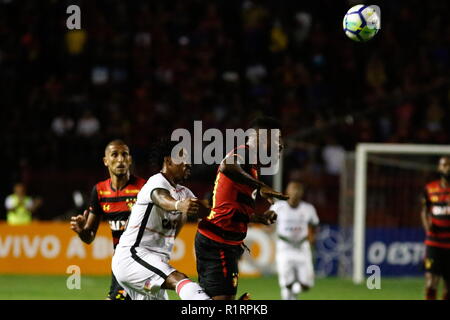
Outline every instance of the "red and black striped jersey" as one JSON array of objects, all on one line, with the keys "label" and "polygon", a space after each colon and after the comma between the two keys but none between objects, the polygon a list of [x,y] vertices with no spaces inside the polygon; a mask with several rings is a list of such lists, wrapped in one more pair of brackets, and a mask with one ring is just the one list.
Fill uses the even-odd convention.
[{"label": "red and black striped jersey", "polygon": [[[212,208],[210,214],[199,222],[198,228],[198,232],[214,241],[233,245],[237,245],[241,244],[247,233],[247,226],[250,220],[250,216],[254,213],[255,207],[256,190],[246,185],[235,182],[218,170],[214,186],[212,201]],[[241,164],[242,169],[254,178],[258,180],[258,169],[256,165],[245,164]],[[235,155],[241,159],[240,153],[244,153],[243,157],[248,158],[248,146],[240,146],[228,154],[228,156]]]},{"label": "red and black striped jersey", "polygon": [[120,237],[125,229],[126,223],[131,212],[132,207],[136,201],[139,192],[146,182],[145,179],[131,175],[127,184],[121,190],[115,190],[112,186],[111,179],[104,180],[96,184],[93,189],[91,195],[90,210],[93,214],[102,215],[103,219],[108,220],[112,233],[114,249],[119,241]]},{"label": "red and black striped jersey", "polygon": [[426,185],[425,192],[425,202],[431,221],[431,230],[427,233],[425,243],[428,246],[450,249],[450,187],[443,187],[440,180],[436,180]]}]

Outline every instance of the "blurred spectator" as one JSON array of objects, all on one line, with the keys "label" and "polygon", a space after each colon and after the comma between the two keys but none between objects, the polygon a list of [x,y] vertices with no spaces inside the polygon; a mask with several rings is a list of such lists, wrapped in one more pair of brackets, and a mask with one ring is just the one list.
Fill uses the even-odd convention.
[{"label": "blurred spectator", "polygon": [[26,225],[32,223],[32,215],[38,207],[40,207],[42,203],[41,199],[34,200],[26,194],[26,186],[22,183],[18,183],[14,185],[14,193],[8,196],[5,201],[5,206],[7,210],[7,223],[14,226],[21,225]]},{"label": "blurred spectator", "polygon": [[343,147],[338,144],[334,136],[330,135],[326,139],[326,144],[322,151],[322,155],[326,172],[332,175],[340,175],[343,167],[345,156],[345,151]]},{"label": "blurred spectator", "polygon": [[100,129],[100,124],[99,120],[95,117],[94,116],[90,110],[86,110],[83,114],[83,116],[78,120],[77,129],[77,134],[82,137],[87,138],[91,137],[98,133]]},{"label": "blurred spectator", "polygon": [[439,132],[444,129],[443,128],[443,122],[445,114],[443,109],[440,105],[438,99],[434,98],[430,100],[430,102],[427,109],[426,116],[426,127],[429,131],[433,133]]},{"label": "blurred spectator", "polygon": [[59,137],[65,136],[66,135],[70,133],[74,128],[74,124],[75,124],[72,118],[65,113],[60,114],[60,115],[53,119],[51,126],[52,129],[55,134]]},{"label": "blurred spectator", "polygon": [[307,38],[309,34],[311,28],[312,22],[312,16],[309,14],[305,12],[299,12],[295,14],[295,23],[296,25],[294,29],[293,36],[294,42],[297,49],[300,49]]}]

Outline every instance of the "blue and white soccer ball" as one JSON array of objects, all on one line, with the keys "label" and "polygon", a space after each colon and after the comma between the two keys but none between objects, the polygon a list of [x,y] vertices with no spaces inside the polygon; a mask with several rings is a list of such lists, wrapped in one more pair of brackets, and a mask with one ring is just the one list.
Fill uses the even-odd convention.
[{"label": "blue and white soccer ball", "polygon": [[379,7],[374,5],[356,5],[349,9],[345,16],[343,20],[343,28],[345,33],[347,37],[355,41],[361,42],[365,42],[373,38],[377,34],[380,29],[381,23],[381,12]]}]

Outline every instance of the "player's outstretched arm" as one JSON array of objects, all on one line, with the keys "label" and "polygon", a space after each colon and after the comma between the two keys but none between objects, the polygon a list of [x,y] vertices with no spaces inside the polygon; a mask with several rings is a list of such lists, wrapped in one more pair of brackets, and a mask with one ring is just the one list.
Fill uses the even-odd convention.
[{"label": "player's outstretched arm", "polygon": [[235,182],[249,186],[255,189],[260,189],[260,195],[271,203],[273,204],[272,198],[276,198],[285,200],[289,198],[288,196],[274,190],[261,181],[254,178],[244,170],[239,163],[236,155],[233,155],[226,158],[222,162],[219,167],[219,171]]},{"label": "player's outstretched arm", "polygon": [[271,210],[269,210],[263,213],[254,213],[250,218],[250,222],[259,223],[266,225],[270,225],[274,223],[275,222],[277,218],[277,214],[273,211]]},{"label": "player's outstretched arm", "polygon": [[260,188],[260,193],[261,197],[265,198],[270,204],[274,204],[274,202],[273,198],[282,199],[280,200],[285,200],[289,199],[289,196],[277,191],[266,185]]},{"label": "player's outstretched arm", "polygon": [[88,210],[85,210],[83,215],[78,215],[71,218],[70,226],[73,231],[77,233],[82,241],[89,244],[94,240],[96,235],[101,218],[98,215],[94,214]]},{"label": "player's outstretched arm", "polygon": [[240,164],[238,163],[236,155],[232,155],[224,159],[221,163],[219,167],[219,171],[235,182],[249,186],[256,189],[266,185],[264,183],[252,177],[251,175],[244,171]]}]

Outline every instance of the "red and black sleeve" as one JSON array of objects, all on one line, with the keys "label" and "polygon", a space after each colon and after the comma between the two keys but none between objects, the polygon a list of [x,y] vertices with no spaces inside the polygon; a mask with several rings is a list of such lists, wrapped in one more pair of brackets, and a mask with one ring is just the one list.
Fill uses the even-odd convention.
[{"label": "red and black sleeve", "polygon": [[102,215],[103,213],[98,197],[97,186],[93,186],[95,187],[92,190],[90,200],[90,204],[89,208],[91,213],[98,215]]}]

